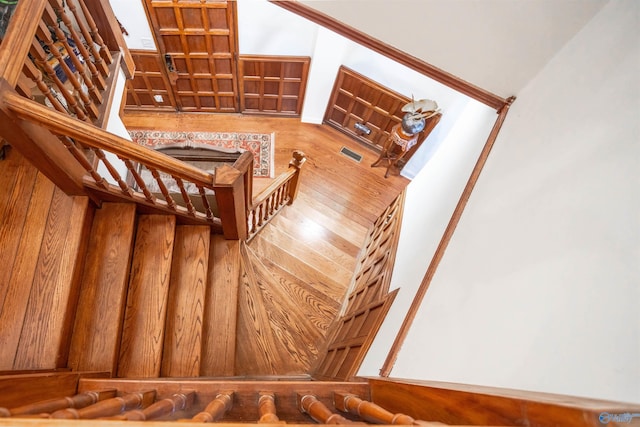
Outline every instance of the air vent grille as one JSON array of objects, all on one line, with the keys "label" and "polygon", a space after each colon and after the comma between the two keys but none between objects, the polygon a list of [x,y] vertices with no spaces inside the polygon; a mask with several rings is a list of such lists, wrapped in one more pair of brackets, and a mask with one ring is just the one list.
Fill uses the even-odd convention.
[{"label": "air vent grille", "polygon": [[363,157],[361,154],[355,152],[348,148],[343,146],[340,151],[340,153],[346,156],[359,163],[360,163]]}]

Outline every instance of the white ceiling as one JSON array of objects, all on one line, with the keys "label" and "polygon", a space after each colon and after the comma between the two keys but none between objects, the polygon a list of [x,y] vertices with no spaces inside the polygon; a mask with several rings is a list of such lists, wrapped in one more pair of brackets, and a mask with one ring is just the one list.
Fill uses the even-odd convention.
[{"label": "white ceiling", "polygon": [[482,88],[503,97],[516,95],[549,61],[609,0],[298,0],[306,5],[315,9]]}]

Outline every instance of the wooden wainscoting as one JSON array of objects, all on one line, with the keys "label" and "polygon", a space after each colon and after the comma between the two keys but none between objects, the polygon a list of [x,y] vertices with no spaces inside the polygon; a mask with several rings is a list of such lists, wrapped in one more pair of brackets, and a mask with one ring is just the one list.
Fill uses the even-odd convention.
[{"label": "wooden wainscoting", "polygon": [[301,113],[307,81],[310,61],[310,57],[268,56],[260,56],[242,55],[239,59],[240,106],[243,113],[251,113],[273,114],[291,116],[299,116]]},{"label": "wooden wainscoting", "polygon": [[177,107],[171,84],[165,70],[166,65],[158,52],[154,51],[136,50],[132,50],[131,54],[135,64],[135,71],[133,79],[126,81],[126,101],[124,107],[126,109],[145,109],[175,111]]},{"label": "wooden wainscoting", "polygon": [[[369,147],[377,150],[381,150],[394,125],[400,123],[404,114],[401,109],[405,104],[411,101],[409,98],[393,91],[366,77],[346,67],[342,66],[339,70],[325,115],[324,122],[337,129],[355,138]],[[356,123],[366,126],[372,131],[368,134],[355,128]],[[419,138],[424,138],[421,134]]]}]

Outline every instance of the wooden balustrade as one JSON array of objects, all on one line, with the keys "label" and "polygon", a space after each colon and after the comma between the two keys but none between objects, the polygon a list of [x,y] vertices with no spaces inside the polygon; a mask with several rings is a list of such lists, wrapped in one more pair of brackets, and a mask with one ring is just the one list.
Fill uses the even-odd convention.
[{"label": "wooden balustrade", "polygon": [[194,403],[195,392],[187,392],[185,393],[176,393],[167,398],[157,401],[154,403],[143,409],[138,409],[125,412],[124,414],[107,418],[114,420],[122,420],[143,421],[152,420],[161,417],[167,416],[179,411],[187,409]]},{"label": "wooden balustrade", "polygon": [[371,423],[380,424],[387,424],[408,425],[421,424],[413,418],[402,413],[394,414],[375,404],[361,399],[357,396],[352,394],[334,393],[334,407],[340,411],[350,413],[358,416],[363,420]]},{"label": "wooden balustrade", "polygon": [[148,407],[155,399],[155,390],[144,391],[126,394],[120,397],[115,397],[106,399],[86,407],[78,409],[72,408],[63,409],[52,413],[50,418],[63,419],[92,419],[112,416],[117,415],[129,410]]},{"label": "wooden balustrade", "polygon": [[275,179],[270,186],[265,189],[255,198],[247,215],[248,240],[252,239],[284,206],[289,205],[294,201],[298,193],[299,179],[302,165],[307,161],[304,153],[300,151],[294,151],[292,159],[289,164],[289,170]]},{"label": "wooden balustrade", "polygon": [[298,406],[301,411],[308,414],[313,419],[319,423],[326,424],[354,424],[354,422],[336,413],[334,413],[323,403],[315,396],[310,394],[298,394]]},{"label": "wooden balustrade", "polygon": [[259,395],[258,406],[260,418],[259,419],[259,423],[282,423],[278,417],[275,402],[275,394],[268,392],[261,392]]},{"label": "wooden balustrade", "polygon": [[220,420],[228,410],[232,407],[234,391],[225,391],[217,395],[215,399],[210,402],[203,411],[195,415],[191,420],[193,422],[214,422]]},{"label": "wooden balustrade", "polygon": [[15,417],[31,415],[49,414],[64,409],[71,408],[80,409],[104,400],[115,397],[116,393],[116,389],[110,389],[99,391],[91,391],[78,394],[71,397],[66,397],[55,399],[50,399],[37,402],[10,409],[4,408],[0,408],[0,417]]}]

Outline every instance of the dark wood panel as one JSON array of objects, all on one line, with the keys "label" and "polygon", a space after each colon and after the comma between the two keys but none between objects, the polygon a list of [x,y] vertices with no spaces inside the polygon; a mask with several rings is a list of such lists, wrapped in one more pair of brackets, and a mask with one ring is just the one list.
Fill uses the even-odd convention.
[{"label": "dark wood panel", "polygon": [[[405,104],[411,101],[409,98],[393,91],[366,77],[346,67],[342,66],[339,70],[325,115],[324,122],[353,137],[374,149],[381,150],[394,125],[401,123],[404,113],[400,110]],[[363,125],[370,129],[369,135],[355,128],[356,124]]]},{"label": "dark wood panel", "polygon": [[241,55],[239,59],[239,88],[241,111],[245,113],[258,113],[291,116],[300,116],[304,99],[310,61],[310,57],[262,56]]},{"label": "dark wood panel", "polygon": [[166,66],[178,109],[182,111],[233,112],[239,111],[237,92],[237,74],[235,56],[237,52],[236,2],[219,1],[211,2],[169,2],[157,0],[146,0],[145,3],[158,44],[161,57],[169,62]]},{"label": "dark wood panel", "polygon": [[131,53],[136,67],[134,77],[126,82],[126,98],[125,109],[143,109],[147,108],[156,110],[161,109],[172,111],[176,110],[176,104],[170,82],[166,73],[163,59],[159,53],[154,51],[132,50]]},{"label": "dark wood panel", "polygon": [[75,394],[80,376],[78,373],[52,373],[25,374],[0,376],[0,407],[11,408],[20,406],[28,402],[64,397]]}]

